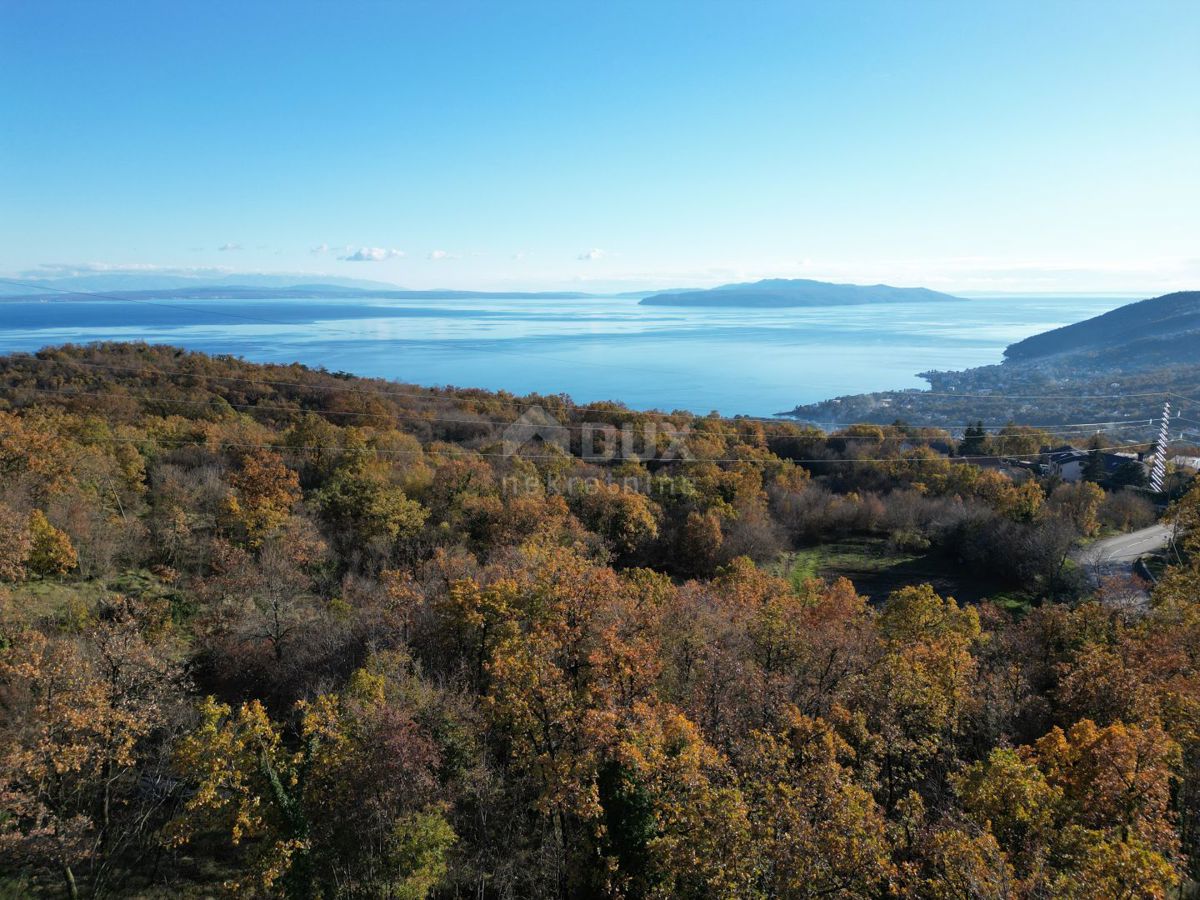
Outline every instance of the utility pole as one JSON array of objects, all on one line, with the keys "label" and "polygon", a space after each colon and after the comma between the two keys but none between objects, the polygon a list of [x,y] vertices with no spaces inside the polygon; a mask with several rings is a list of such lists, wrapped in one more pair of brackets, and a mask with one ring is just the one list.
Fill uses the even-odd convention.
[{"label": "utility pole", "polygon": [[1170,402],[1166,401],[1163,408],[1160,430],[1153,458],[1150,475],[1150,485],[1155,492],[1162,493],[1165,470],[1167,447],[1169,442],[1170,410]]}]

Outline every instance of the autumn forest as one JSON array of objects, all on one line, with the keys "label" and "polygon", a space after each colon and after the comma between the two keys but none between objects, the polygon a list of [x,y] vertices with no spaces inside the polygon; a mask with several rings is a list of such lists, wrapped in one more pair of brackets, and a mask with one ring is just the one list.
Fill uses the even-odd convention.
[{"label": "autumn forest", "polygon": [[[1189,898],[1200,878],[1200,489],[1175,476],[1165,512],[1127,486],[1010,475],[972,462],[946,431],[895,424],[822,432],[789,423],[575,405],[567,397],[419,388],[296,366],[268,366],[144,344],[99,344],[0,357],[0,897],[551,898],[937,898]],[[918,579],[879,590],[793,564],[807,549],[854,538],[908,553],[973,596]],[[1150,524],[1162,515],[1178,537],[1148,596],[1125,575],[1095,581],[1071,556],[1082,540]],[[686,433],[687,456],[584,457],[584,422],[650,434],[654,452]],[[1035,453],[1060,437],[1017,426],[974,435],[979,454]],[[514,447],[504,428],[535,407],[564,430],[566,446],[539,439]]]}]

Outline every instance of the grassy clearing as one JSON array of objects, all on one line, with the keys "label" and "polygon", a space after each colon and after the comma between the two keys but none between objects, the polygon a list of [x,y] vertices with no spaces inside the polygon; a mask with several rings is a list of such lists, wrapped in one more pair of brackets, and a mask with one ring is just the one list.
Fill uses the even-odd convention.
[{"label": "grassy clearing", "polygon": [[981,579],[966,567],[938,554],[919,554],[897,550],[883,537],[860,537],[840,540],[783,554],[773,569],[774,574],[787,578],[797,587],[806,579],[816,577],[830,579],[847,577],[859,592],[875,602],[881,602],[891,592],[907,585],[930,583],[942,594],[953,596],[961,602],[977,602],[985,598],[995,599],[1000,605],[1018,612],[1028,608],[1029,602],[1022,594],[1006,590],[1003,585]]},{"label": "grassy clearing", "polygon": [[61,621],[84,612],[94,610],[102,599],[111,593],[102,583],[95,581],[76,582],[45,579],[37,579],[6,586],[16,607],[29,619],[44,621],[50,620]]},{"label": "grassy clearing", "polygon": [[169,603],[172,615],[178,621],[186,619],[190,612],[183,596],[146,570],[137,570],[122,573],[110,579],[79,581],[52,579],[35,579],[6,586],[15,606],[32,620],[66,622],[81,620],[97,610],[102,601],[116,595],[161,599]]},{"label": "grassy clearing", "polygon": [[814,577],[833,578],[845,576],[855,580],[855,576],[877,575],[898,566],[913,562],[921,557],[912,554],[894,551],[886,540],[874,538],[848,539],[786,553],[781,558],[776,567],[776,573],[787,578],[798,588],[805,580]]},{"label": "grassy clearing", "polygon": [[1031,609],[1033,605],[1031,598],[1023,592],[1017,591],[991,593],[987,598],[998,607],[1017,616],[1023,615]]}]

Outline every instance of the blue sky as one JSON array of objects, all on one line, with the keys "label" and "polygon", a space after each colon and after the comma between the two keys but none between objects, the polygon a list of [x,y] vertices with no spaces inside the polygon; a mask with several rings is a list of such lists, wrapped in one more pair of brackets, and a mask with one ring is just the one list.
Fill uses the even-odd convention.
[{"label": "blue sky", "polygon": [[1176,2],[661,2],[163,2],[0,0],[0,217],[0,273],[49,273],[93,270],[307,272],[386,280],[413,287],[606,289],[711,284],[764,276],[917,284],[953,290],[1158,291],[1200,284],[1200,2]]}]

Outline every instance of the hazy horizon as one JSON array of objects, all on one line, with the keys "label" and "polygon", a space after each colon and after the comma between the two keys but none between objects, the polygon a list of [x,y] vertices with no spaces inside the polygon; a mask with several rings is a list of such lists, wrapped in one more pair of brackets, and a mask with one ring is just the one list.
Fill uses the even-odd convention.
[{"label": "hazy horizon", "polygon": [[554,298],[428,300],[422,299],[379,300],[366,297],[341,300],[173,300],[167,305],[57,297],[58,302],[11,302],[5,307],[7,327],[0,335],[0,352],[34,351],[48,345],[138,340],[267,362],[301,364],[430,386],[449,384],[523,393],[568,394],[579,402],[618,401],[636,409],[688,409],[694,412],[770,416],[798,405],[850,394],[927,387],[918,373],[929,369],[956,370],[999,363],[1005,347],[1031,335],[1109,311],[1125,302],[1117,298],[1017,298],[956,303],[951,317],[939,301],[781,308],[686,308],[640,305],[635,298],[596,297],[573,303]]},{"label": "hazy horizon", "polygon": [[[606,297],[708,289],[732,282],[677,284],[666,287],[622,285],[606,290],[598,288],[547,288],[535,285],[510,285],[491,287],[485,284],[470,288],[460,288],[442,284],[416,285],[357,278],[334,272],[231,271],[194,273],[179,271],[150,272],[143,270],[125,270],[81,271],[72,275],[37,273],[0,273],[0,299],[13,295],[36,295],[43,290],[48,298],[64,291],[75,296],[104,292],[169,290],[193,282],[197,285],[257,287],[267,289],[319,284],[363,290],[427,292],[462,291],[503,295],[528,293],[563,294],[575,293]],[[1007,297],[1054,298],[1089,297],[1148,298],[1161,292],[1130,290],[963,290],[947,292],[965,299],[994,299]],[[126,283],[120,287],[89,286],[109,277],[117,278]],[[925,287],[916,283],[889,285],[897,287]]]}]

